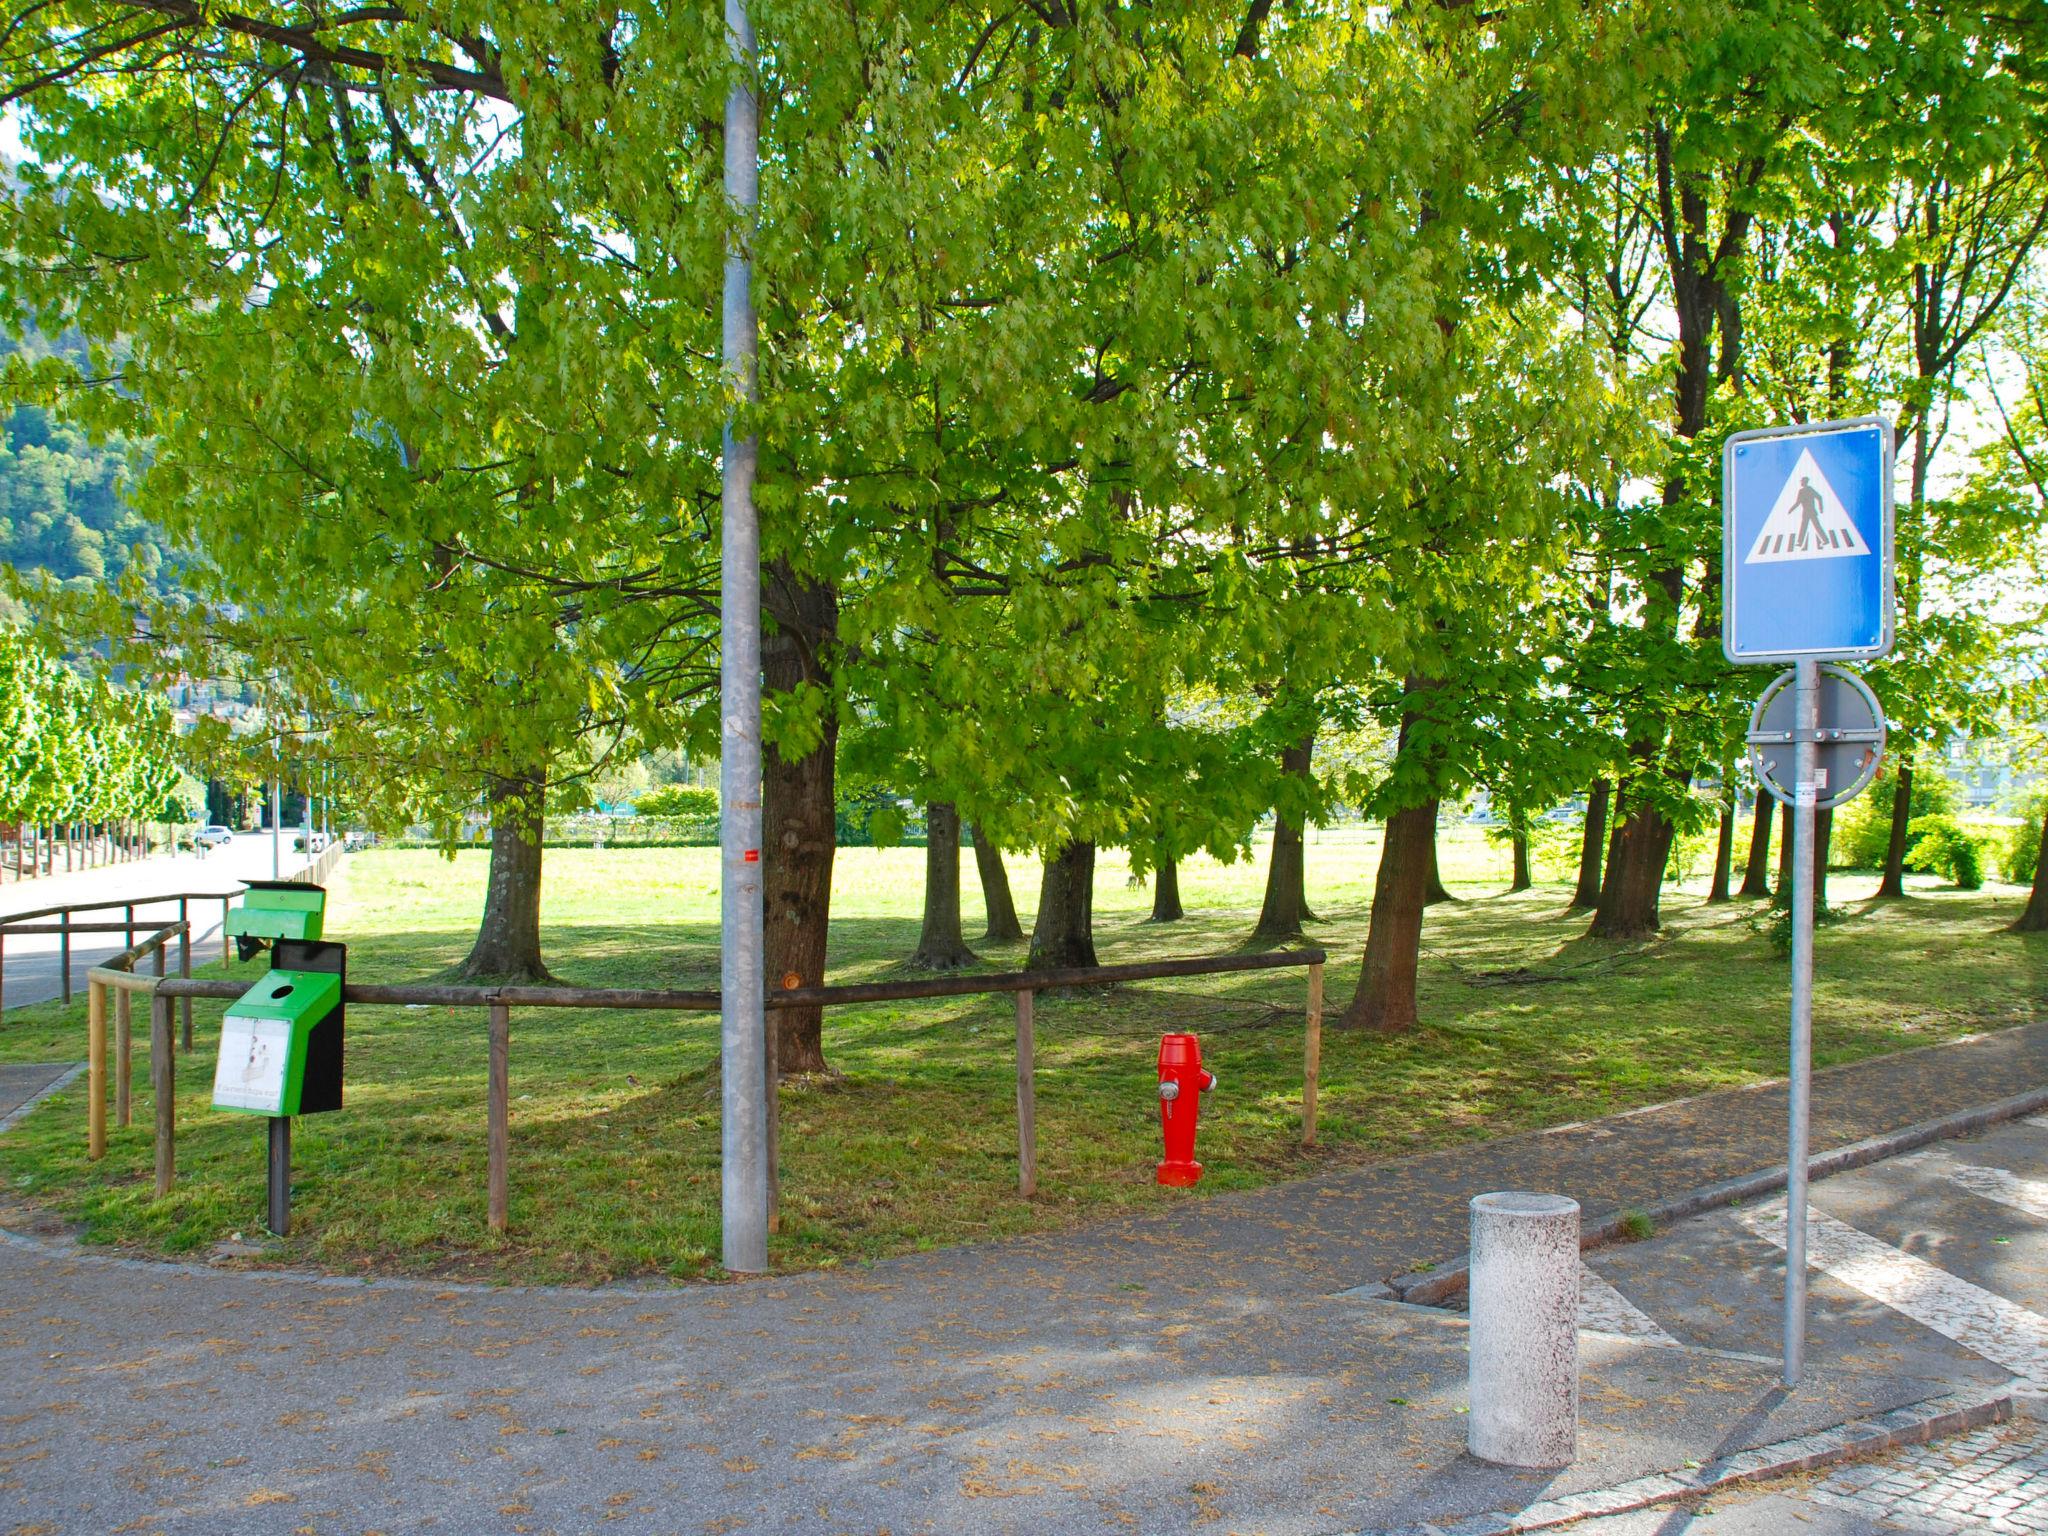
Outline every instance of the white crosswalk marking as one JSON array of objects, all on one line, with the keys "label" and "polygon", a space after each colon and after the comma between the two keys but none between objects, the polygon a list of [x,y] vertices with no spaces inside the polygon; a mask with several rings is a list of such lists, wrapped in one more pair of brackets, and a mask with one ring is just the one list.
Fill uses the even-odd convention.
[{"label": "white crosswalk marking", "polygon": [[1581,1282],[1578,1326],[1581,1330],[1659,1347],[1684,1348],[1682,1344],[1632,1303],[1594,1269],[1582,1263],[1580,1267]]},{"label": "white crosswalk marking", "polygon": [[1964,1162],[1943,1151],[1917,1153],[1899,1160],[1902,1165],[1916,1165],[1937,1174],[1974,1195],[2042,1220],[2048,1220],[2048,1182],[2023,1178],[2001,1168]]},{"label": "white crosswalk marking", "polygon": [[[1817,1210],[1809,1210],[1809,1264],[2016,1374],[2032,1387],[2048,1389],[2048,1318],[1891,1246]],[[1745,1227],[1782,1249],[1786,1242],[1786,1201],[1780,1198],[1738,1215]]]}]

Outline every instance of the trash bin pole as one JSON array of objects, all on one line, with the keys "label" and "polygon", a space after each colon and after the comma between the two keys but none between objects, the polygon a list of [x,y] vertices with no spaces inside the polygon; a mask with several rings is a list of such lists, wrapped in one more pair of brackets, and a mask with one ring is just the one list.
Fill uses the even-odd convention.
[{"label": "trash bin pole", "polygon": [[1576,1457],[1579,1379],[1577,1337],[1579,1290],[1580,1210],[1576,1201],[1557,1195],[1511,1192],[1483,1194],[1471,1200],[1468,1448],[1476,1458],[1526,1469],[1568,1466]]}]

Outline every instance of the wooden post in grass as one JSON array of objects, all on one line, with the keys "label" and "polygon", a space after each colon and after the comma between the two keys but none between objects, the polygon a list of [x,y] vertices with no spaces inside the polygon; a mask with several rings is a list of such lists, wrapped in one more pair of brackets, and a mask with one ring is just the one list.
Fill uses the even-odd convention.
[{"label": "wooden post in grass", "polygon": [[1308,996],[1306,1020],[1304,1065],[1303,1126],[1302,1144],[1306,1147],[1316,1146],[1319,1081],[1324,995],[1324,965],[1317,961],[1308,967]]},{"label": "wooden post in grass", "polygon": [[1019,1189],[1024,1197],[1033,1197],[1037,1191],[1035,1124],[1035,1081],[1034,993],[1026,988],[1015,992],[1016,1046],[1016,1095],[1019,1150]]},{"label": "wooden post in grass", "polygon": [[[192,971],[192,939],[186,901],[181,897],[180,908],[180,961],[179,976],[184,979],[190,979]],[[180,1011],[182,1019],[182,1049],[189,1052],[193,1047],[192,999],[188,996],[180,999]]]},{"label": "wooden post in grass", "polygon": [[126,987],[116,987],[115,992],[116,1034],[115,1053],[115,1124],[123,1129],[130,1125],[132,1116],[132,1013],[131,994]]},{"label": "wooden post in grass", "polygon": [[150,996],[150,1066],[155,1119],[154,1191],[157,1198],[165,1197],[172,1189],[175,1166],[175,1064],[171,1000],[153,990]]},{"label": "wooden post in grass", "polygon": [[505,1232],[508,1224],[509,1186],[509,1006],[499,1001],[489,1004],[488,1131],[488,1225],[493,1232]]},{"label": "wooden post in grass", "polygon": [[101,982],[88,980],[88,1159],[96,1161],[104,1156],[106,1148],[107,1033],[105,987]]},{"label": "wooden post in grass", "polygon": [[764,1100],[766,1119],[766,1179],[767,1233],[772,1236],[780,1233],[780,1163],[779,1094],[780,1076],[779,1053],[781,1030],[774,1009],[765,1011],[764,1069],[766,1082]]}]

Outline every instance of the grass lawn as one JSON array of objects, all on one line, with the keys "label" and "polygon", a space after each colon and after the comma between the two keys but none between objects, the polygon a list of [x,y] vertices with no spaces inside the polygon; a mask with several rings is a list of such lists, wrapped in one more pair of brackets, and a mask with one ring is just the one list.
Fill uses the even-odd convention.
[{"label": "grass lawn", "polygon": [[[1325,1032],[1321,1148],[1297,1147],[1305,973],[1286,971],[1147,984],[1039,1000],[1039,1198],[1015,1194],[1012,1020],[1007,996],[840,1009],[827,1013],[827,1052],[837,1075],[783,1089],[783,1225],[772,1251],[778,1266],[814,1266],[1076,1222],[1100,1208],[1241,1188],[1453,1142],[1593,1116],[1783,1072],[1787,966],[1752,924],[1756,903],[1707,908],[1700,881],[1666,889],[1666,933],[1640,946],[1587,941],[1583,916],[1566,917],[1561,855],[1535,891],[1505,897],[1506,852],[1466,827],[1445,834],[1444,873],[1460,902],[1430,910],[1419,1031],[1395,1040]],[[496,1238],[485,1229],[484,1011],[355,1007],[347,1020],[347,1109],[297,1123],[294,1236],[264,1256],[330,1267],[541,1281],[716,1272],[719,1204],[717,1022],[713,1016],[529,1009],[513,1015],[512,1233]],[[82,1080],[0,1139],[0,1220],[156,1253],[209,1253],[223,1238],[259,1236],[263,1191],[262,1123],[209,1109],[219,1004],[200,1004],[197,1050],[179,1060],[179,1184],[169,1200],[153,1201],[146,1030],[138,1009],[136,1116],[96,1167],[85,1162]],[[1869,904],[1874,878],[1837,874],[1829,892],[1845,915],[1821,932],[1815,1054],[1823,1065],[2026,1021],[2048,1009],[2048,940],[2000,933],[2022,902],[2016,887],[1964,893],[1921,882],[1907,903]],[[550,851],[543,940],[558,976],[584,985],[717,985],[716,850]],[[352,980],[417,980],[461,958],[482,905],[485,855],[382,850],[351,857],[335,878],[327,933],[349,942]],[[1105,962],[1230,951],[1242,944],[1259,906],[1264,866],[1191,861],[1180,873],[1189,921],[1149,926],[1149,894],[1109,855],[1097,873],[1098,946]],[[833,981],[889,977],[916,943],[922,850],[844,849],[836,867]],[[1311,938],[1329,949],[1332,1016],[1354,990],[1379,839],[1356,830],[1310,834]],[[1200,1152],[1209,1176],[1191,1195],[1158,1191],[1153,1058],[1162,1029],[1197,1030],[1223,1088],[1205,1104]],[[0,1060],[78,1060],[84,1049],[83,1001],[8,1011]],[[1017,905],[1029,922],[1037,871],[1012,858]],[[972,858],[963,860],[970,934],[981,926]],[[1019,946],[985,955],[999,969],[1022,965]],[[200,973],[257,975],[261,962]]]}]

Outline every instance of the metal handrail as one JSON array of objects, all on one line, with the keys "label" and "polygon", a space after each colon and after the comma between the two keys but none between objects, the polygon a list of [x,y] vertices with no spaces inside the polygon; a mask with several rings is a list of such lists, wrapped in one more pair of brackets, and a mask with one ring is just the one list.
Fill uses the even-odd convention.
[{"label": "metal handrail", "polygon": [[[60,998],[67,1005],[72,999],[71,936],[75,933],[126,931],[130,934],[150,927],[151,920],[136,920],[135,908],[178,903],[180,923],[188,922],[191,901],[220,901],[222,905],[222,962],[230,957],[226,920],[233,901],[246,893],[246,888],[232,891],[186,891],[139,898],[118,898],[101,901],[67,903],[23,911],[0,919],[0,1016],[4,1016],[4,940],[9,935],[59,934]],[[287,879],[318,883],[330,873],[346,850],[340,843],[332,843],[320,855]],[[127,915],[124,923],[74,923],[70,914],[124,907]],[[185,1048],[190,1049],[190,1001],[184,1005]],[[54,927],[38,924],[35,920],[56,915],[61,921]],[[188,933],[184,947],[189,956],[181,966],[181,974],[190,975]]]},{"label": "metal handrail", "polygon": [[0,919],[0,932],[10,931],[12,925],[25,921],[73,912],[91,911],[117,907],[132,907],[161,904],[183,900],[230,900],[245,893],[241,890],[221,892],[173,892],[158,896],[118,898],[106,901],[65,903],[12,914]]}]

